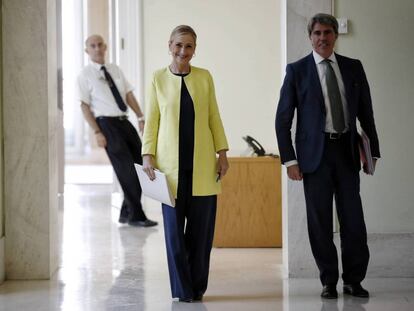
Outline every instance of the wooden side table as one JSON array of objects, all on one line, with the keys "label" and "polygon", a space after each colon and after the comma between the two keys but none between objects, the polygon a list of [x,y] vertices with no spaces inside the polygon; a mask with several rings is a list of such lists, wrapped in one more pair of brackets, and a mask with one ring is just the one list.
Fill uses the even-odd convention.
[{"label": "wooden side table", "polygon": [[281,192],[281,164],[279,158],[269,157],[231,157],[229,160],[230,168],[228,173],[222,181],[222,194],[218,196],[218,206],[216,222],[215,235],[213,247],[282,247]]}]

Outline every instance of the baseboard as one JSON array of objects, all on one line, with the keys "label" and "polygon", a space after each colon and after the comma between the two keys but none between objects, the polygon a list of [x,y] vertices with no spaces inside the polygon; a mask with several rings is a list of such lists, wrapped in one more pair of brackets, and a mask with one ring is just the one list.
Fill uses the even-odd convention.
[{"label": "baseboard", "polygon": [[[412,233],[378,233],[368,234],[368,242],[370,253],[370,259],[367,274],[367,278],[414,278],[414,232]],[[301,260],[294,260],[294,264],[290,265],[289,270],[289,278],[318,278],[318,270],[311,254],[303,254]],[[335,234],[335,243],[337,247],[339,260],[340,260],[340,245],[339,234]]]},{"label": "baseboard", "polygon": [[370,261],[367,274],[367,277],[391,277],[414,278],[414,232],[412,233],[399,233],[377,234],[368,234],[368,241],[370,252]]},{"label": "baseboard", "polygon": [[4,282],[5,278],[5,242],[5,238],[3,237],[1,238],[0,239],[0,284]]}]

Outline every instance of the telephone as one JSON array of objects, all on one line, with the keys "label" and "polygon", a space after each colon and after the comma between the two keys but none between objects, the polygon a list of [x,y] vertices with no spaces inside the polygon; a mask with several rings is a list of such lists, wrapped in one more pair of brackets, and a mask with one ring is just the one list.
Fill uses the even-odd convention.
[{"label": "telephone", "polygon": [[263,156],[265,155],[265,151],[261,144],[255,139],[252,137],[248,135],[245,136],[241,138],[246,141],[250,148],[252,148],[254,153],[258,156]]},{"label": "telephone", "polygon": [[248,151],[244,153],[246,154],[244,155],[248,155],[247,152],[250,153],[250,157],[253,154],[260,157],[263,156],[271,156],[277,158],[278,158],[278,156],[273,154],[266,154],[266,153],[263,147],[257,140],[252,137],[248,135],[242,137],[246,142],[248,145]]}]

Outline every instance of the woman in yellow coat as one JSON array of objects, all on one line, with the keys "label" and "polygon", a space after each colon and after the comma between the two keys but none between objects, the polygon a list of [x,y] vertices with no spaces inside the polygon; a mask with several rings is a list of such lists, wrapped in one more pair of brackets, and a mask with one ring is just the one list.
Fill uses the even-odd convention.
[{"label": "woman in yellow coat", "polygon": [[207,70],[189,65],[195,53],[197,35],[190,26],[182,25],[175,28],[170,36],[169,45],[172,61],[168,67],[159,70],[154,73],[147,95],[146,116],[142,150],[144,170],[152,180],[155,176],[153,170],[155,167],[165,173],[176,200],[176,208],[163,204],[162,208],[172,297],[184,302],[189,302],[202,299],[207,288],[210,256],[214,232],[217,195],[220,191],[220,180],[226,173],[228,166],[226,154],[228,147],[216,100],[212,77]]}]

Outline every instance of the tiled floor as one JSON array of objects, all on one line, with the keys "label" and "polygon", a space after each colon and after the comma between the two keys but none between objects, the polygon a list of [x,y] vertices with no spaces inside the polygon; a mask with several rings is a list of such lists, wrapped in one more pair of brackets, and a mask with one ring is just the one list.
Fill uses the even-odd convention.
[{"label": "tiled floor", "polygon": [[[173,301],[170,295],[163,236],[162,225],[149,229],[128,227],[117,223],[118,208],[111,206],[111,202],[118,205],[109,194],[110,187],[105,185],[67,185],[65,189],[65,204],[62,261],[62,266],[51,281],[8,281],[0,286],[0,309],[9,311],[32,310],[96,311],[107,310],[119,311],[130,310],[150,311],[179,310],[221,311],[230,310],[263,310],[308,311],[319,310],[346,311],[352,310],[367,311],[414,311],[414,279],[368,279],[363,283],[371,292],[372,297],[368,300],[344,297],[341,292],[338,300],[324,301],[320,299],[320,285],[317,279],[305,279],[283,280],[281,276],[281,249],[213,249],[209,287],[203,303],[186,304]],[[159,206],[151,202],[147,206],[148,217],[162,222]]]}]

